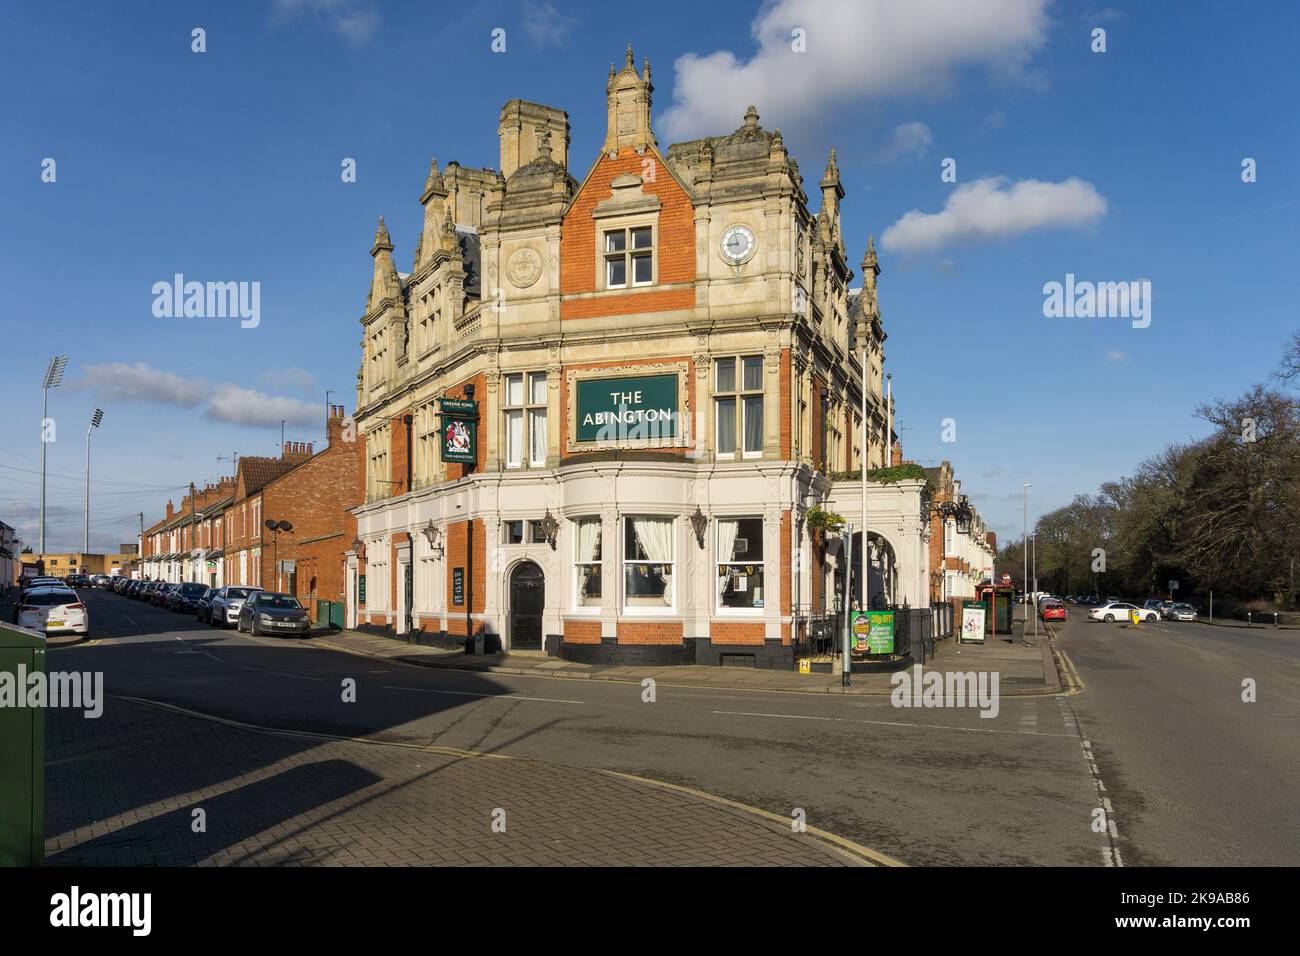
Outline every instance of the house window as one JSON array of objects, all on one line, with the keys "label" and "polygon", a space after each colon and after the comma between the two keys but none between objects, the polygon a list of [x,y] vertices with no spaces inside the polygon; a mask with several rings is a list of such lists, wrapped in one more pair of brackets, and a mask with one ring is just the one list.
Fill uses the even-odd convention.
[{"label": "house window", "polygon": [[624,564],[625,576],[625,603],[628,610],[636,609],[669,608],[673,607],[674,523],[672,517],[636,517],[624,518],[625,538]]},{"label": "house window", "polygon": [[751,609],[764,608],[763,522],[761,518],[735,518],[717,520],[717,575],[716,582],[718,607]]},{"label": "house window", "polygon": [[507,468],[534,467],[545,467],[547,454],[547,375],[543,372],[526,374],[520,373],[505,376],[505,396],[503,411],[505,417],[506,463]]},{"label": "house window", "polygon": [[582,518],[575,522],[575,545],[574,574],[576,585],[576,605],[580,607],[592,607],[601,605],[602,585],[602,560],[601,555],[602,527],[600,518]]},{"label": "house window", "polygon": [[547,539],[544,531],[542,522],[538,520],[530,520],[528,523],[528,543],[541,544],[547,543]]},{"label": "house window", "polygon": [[522,544],[524,540],[524,520],[509,520],[502,522],[502,529],[503,533],[502,542],[507,545]]},{"label": "house window", "polygon": [[605,288],[611,289],[651,285],[654,280],[654,261],[653,228],[649,225],[604,231]]},{"label": "house window", "polygon": [[420,486],[431,482],[435,476],[439,442],[438,417],[435,407],[431,402],[418,408],[416,415],[417,438],[415,468],[415,483]]},{"label": "house window", "polygon": [[954,542],[953,538],[955,526],[953,522],[945,519],[943,524],[944,530],[944,556],[946,557],[955,554]]},{"label": "house window", "polygon": [[761,356],[719,358],[715,363],[716,450],[719,456],[735,456],[739,448],[744,457],[760,457],[763,450],[763,390],[764,364]]}]

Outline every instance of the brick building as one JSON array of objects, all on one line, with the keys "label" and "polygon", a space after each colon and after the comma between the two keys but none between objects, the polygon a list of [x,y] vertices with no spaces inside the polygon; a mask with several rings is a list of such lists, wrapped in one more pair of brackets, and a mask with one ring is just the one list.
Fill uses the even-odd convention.
[{"label": "brick building", "polygon": [[[885,335],[877,298],[878,263],[872,243],[865,243],[862,287],[854,288],[839,215],[844,192],[833,150],[818,183],[820,209],[811,210],[802,175],[778,131],[764,130],[752,106],[734,131],[661,148],[651,128],[652,86],[648,61],[638,72],[630,47],[622,69],[609,68],[606,140],[580,180],[570,173],[568,116],[560,109],[513,99],[499,114],[499,170],[432,165],[419,198],[425,212],[410,274],[397,272],[392,239],[381,217],[373,244],[355,412],[364,480],[354,548],[347,553],[348,624],[422,641],[458,643],[472,632],[513,650],[545,647],[567,658],[595,661],[716,662],[735,655],[768,666],[788,665],[798,623],[843,599],[833,559],[804,515],[815,506],[833,509],[861,529],[862,466],[889,467],[895,445],[882,389]],[[929,598],[923,475],[867,482],[874,580],[888,602],[922,606]],[[864,578],[859,568],[850,587],[861,600]]]},{"label": "brick building", "polygon": [[[246,456],[240,459],[232,500],[224,512],[224,583],[253,586],[294,594],[307,606],[316,596],[341,595],[344,552],[350,548],[354,521],[347,511],[360,501],[360,461],[342,406],[332,406],[327,424],[327,448],[317,453],[311,443],[287,442],[279,458]],[[269,530],[267,521],[287,521],[293,526],[289,532]]]},{"label": "brick building", "polygon": [[930,599],[931,604],[974,598],[978,584],[992,575],[996,550],[988,541],[991,535],[983,518],[962,492],[962,482],[956,478],[952,464],[945,460],[938,467],[924,469],[932,488],[929,537]]}]

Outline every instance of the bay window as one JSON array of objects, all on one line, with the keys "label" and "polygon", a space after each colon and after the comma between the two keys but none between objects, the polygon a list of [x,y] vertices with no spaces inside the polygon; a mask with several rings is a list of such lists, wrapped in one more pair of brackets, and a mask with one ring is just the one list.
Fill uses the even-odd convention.
[{"label": "bay window", "polygon": [[755,518],[721,518],[717,520],[717,604],[719,608],[755,609],[764,607],[763,519]]},{"label": "bay window", "polygon": [[576,606],[581,607],[597,607],[601,605],[602,587],[602,561],[601,548],[602,526],[600,517],[578,519],[574,524],[575,537],[574,575],[576,584]]},{"label": "bay window", "polygon": [[674,601],[673,581],[674,561],[674,520],[668,517],[637,517],[624,518],[625,540],[624,562],[625,580],[625,604],[628,610],[672,608]]}]

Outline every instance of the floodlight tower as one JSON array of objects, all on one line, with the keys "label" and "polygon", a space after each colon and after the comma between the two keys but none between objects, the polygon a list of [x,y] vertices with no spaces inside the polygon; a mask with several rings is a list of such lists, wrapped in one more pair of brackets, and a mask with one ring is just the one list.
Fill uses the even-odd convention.
[{"label": "floodlight tower", "polygon": [[42,452],[40,517],[39,521],[40,555],[44,555],[46,548],[45,522],[46,508],[46,447],[51,437],[47,432],[48,422],[48,391],[59,386],[68,360],[68,356],[56,356],[51,359],[43,381],[43,413],[41,426]]}]

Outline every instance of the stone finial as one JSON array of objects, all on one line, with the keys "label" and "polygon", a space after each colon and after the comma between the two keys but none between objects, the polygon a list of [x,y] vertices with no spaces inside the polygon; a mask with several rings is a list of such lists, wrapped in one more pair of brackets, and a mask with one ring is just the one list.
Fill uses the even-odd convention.
[{"label": "stone finial", "polygon": [[840,177],[837,162],[836,149],[831,147],[830,151],[828,161],[824,175],[824,179],[838,181]]},{"label": "stone finial", "polygon": [[543,130],[538,139],[537,149],[538,157],[545,161],[550,161],[552,156],[552,148],[550,143],[551,135],[549,130]]},{"label": "stone finial", "polygon": [[647,82],[649,82],[651,77],[650,62],[647,56],[643,60],[643,79]]},{"label": "stone finial", "polygon": [[456,235],[454,222],[452,218],[451,208],[449,204],[445,209],[444,221],[441,228],[440,235],[440,244],[443,251],[450,252],[456,247]]},{"label": "stone finial", "polygon": [[608,77],[609,83],[612,84],[616,75],[616,71],[614,63],[611,63],[610,65]]},{"label": "stone finial", "polygon": [[380,215],[374,241],[372,246],[371,255],[373,256],[382,250],[392,251],[394,247],[392,243],[383,217]]},{"label": "stone finial", "polygon": [[634,60],[633,47],[630,41],[627,46],[626,55],[626,69],[634,69]]},{"label": "stone finial", "polygon": [[744,123],[747,128],[753,129],[758,127],[759,115],[754,105],[749,105],[744,116]]},{"label": "stone finial", "polygon": [[425,193],[435,190],[441,190],[444,186],[435,155],[431,160],[430,170],[425,183]]}]

